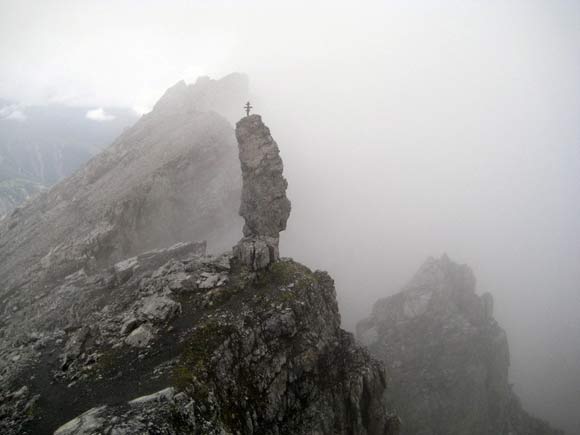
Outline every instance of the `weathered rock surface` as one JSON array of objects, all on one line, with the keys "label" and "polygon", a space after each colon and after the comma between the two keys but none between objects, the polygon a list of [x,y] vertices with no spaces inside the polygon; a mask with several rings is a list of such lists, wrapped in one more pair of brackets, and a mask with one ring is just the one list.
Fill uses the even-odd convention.
[{"label": "weathered rock surface", "polygon": [[244,264],[255,270],[264,268],[276,261],[279,257],[278,245],[280,232],[285,230],[291,207],[290,202],[286,196],[287,183],[283,175],[283,164],[279,154],[279,148],[259,115],[252,115],[241,119],[236,126],[236,135],[238,143],[243,185],[239,212],[245,221],[243,229],[244,237],[234,249],[234,255]]},{"label": "weathered rock surface", "polygon": [[259,270],[267,267],[279,259],[279,237],[249,236],[240,240],[233,250],[236,259],[253,270]]},{"label": "weathered rock surface", "polygon": [[152,326],[149,324],[143,324],[136,328],[129,334],[124,342],[134,347],[146,347],[152,342],[155,337]]},{"label": "weathered rock surface", "polygon": [[241,175],[233,126],[218,112],[234,106],[239,112],[247,87],[247,79],[238,73],[217,81],[204,78],[189,86],[182,81],[168,90],[152,111],[127,130],[111,145],[73,175],[13,212],[0,222],[0,311],[6,315],[21,306],[29,304],[43,287],[54,280],[82,270],[90,273],[133,255],[149,250],[163,248],[184,240],[207,240],[211,252],[221,252],[237,242],[241,220],[238,215]]},{"label": "weathered rock surface", "polygon": [[428,259],[404,289],[399,293],[376,302],[371,316],[357,324],[357,338],[370,349],[371,354],[384,362],[387,366],[391,382],[387,394],[389,406],[396,410],[402,421],[401,433],[408,435],[549,435],[562,434],[546,423],[525,413],[508,380],[509,352],[506,334],[493,318],[493,299],[489,292],[479,297],[475,291],[476,280],[469,266],[455,264],[445,255],[439,259]]},{"label": "weathered rock surface", "polygon": [[[383,435],[396,433],[398,420],[386,413],[382,399],[386,384],[384,368],[355,343],[351,335],[342,331],[333,282],[325,272],[314,272],[290,260],[281,260],[258,274],[234,261],[231,253],[216,257],[201,255],[194,244],[187,254],[182,245],[133,258],[98,273],[60,279],[50,293],[25,328],[9,333],[15,337],[12,349],[3,348],[0,385],[3,392],[0,407],[0,434],[133,434],[152,433],[175,434],[324,434]],[[143,308],[150,307],[180,306],[169,315],[147,315],[169,311]],[[14,351],[22,357],[16,364],[8,356]],[[65,354],[67,365],[61,364]]]}]

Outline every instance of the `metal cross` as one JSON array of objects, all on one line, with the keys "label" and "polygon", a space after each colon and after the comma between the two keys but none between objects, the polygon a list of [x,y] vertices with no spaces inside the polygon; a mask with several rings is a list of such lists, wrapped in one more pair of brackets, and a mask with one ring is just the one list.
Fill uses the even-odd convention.
[{"label": "metal cross", "polygon": [[250,110],[254,107],[250,104],[249,100],[244,107],[244,108],[246,112],[246,116],[249,116],[250,112]]}]

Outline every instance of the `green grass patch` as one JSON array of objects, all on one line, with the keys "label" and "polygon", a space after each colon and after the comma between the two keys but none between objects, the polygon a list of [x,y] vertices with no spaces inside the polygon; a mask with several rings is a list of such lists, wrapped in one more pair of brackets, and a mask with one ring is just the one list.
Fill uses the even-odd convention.
[{"label": "green grass patch", "polygon": [[236,332],[235,328],[230,324],[222,325],[214,321],[210,321],[194,330],[186,342],[184,350],[181,356],[180,362],[174,369],[172,378],[174,386],[179,390],[183,390],[195,383],[196,385],[195,392],[199,399],[206,399],[209,391],[204,391],[203,383],[195,382],[207,372],[211,358],[216,349],[230,336]]}]

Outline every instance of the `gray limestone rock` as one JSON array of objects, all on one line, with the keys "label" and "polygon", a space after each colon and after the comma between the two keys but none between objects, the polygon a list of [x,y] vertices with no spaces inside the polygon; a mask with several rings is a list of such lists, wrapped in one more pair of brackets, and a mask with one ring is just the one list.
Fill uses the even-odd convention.
[{"label": "gray limestone rock", "polygon": [[102,417],[100,416],[106,408],[105,405],[97,408],[93,408],[89,410],[58,428],[54,433],[54,435],[90,435],[96,433],[103,421]]},{"label": "gray limestone rock", "polygon": [[243,264],[250,267],[253,270],[258,270],[263,269],[279,259],[279,252],[278,248],[279,240],[277,237],[260,236],[250,236],[242,239],[234,248],[234,256]]},{"label": "gray limestone rock", "polygon": [[279,233],[285,229],[291,208],[290,202],[286,196],[287,182],[283,176],[283,166],[278,147],[259,115],[252,115],[241,119],[236,126],[236,134],[242,171],[242,191],[241,204],[239,212],[245,221],[243,231],[244,237],[235,249],[235,255],[243,263],[256,270],[261,269],[271,264],[279,258],[278,247]]},{"label": "gray limestone rock", "polygon": [[164,322],[176,316],[181,310],[181,305],[165,295],[152,295],[142,300],[137,311],[137,315],[153,322]]},{"label": "gray limestone rock", "polygon": [[213,273],[205,272],[202,273],[198,282],[198,287],[201,289],[211,289],[217,287],[223,286],[227,282],[228,278],[228,274],[223,272],[219,273]]},{"label": "gray limestone rock", "polygon": [[145,347],[156,337],[150,324],[144,324],[133,330],[124,341],[131,346],[136,347]]},{"label": "gray limestone rock", "polygon": [[77,331],[71,335],[65,346],[65,349],[62,360],[63,361],[62,368],[66,369],[70,363],[80,356],[83,350],[85,344],[90,334],[90,329],[88,326],[84,326]]},{"label": "gray limestone rock", "polygon": [[168,387],[164,389],[154,393],[136,398],[128,402],[129,404],[134,406],[154,401],[171,400],[175,394],[175,388],[171,387]]}]

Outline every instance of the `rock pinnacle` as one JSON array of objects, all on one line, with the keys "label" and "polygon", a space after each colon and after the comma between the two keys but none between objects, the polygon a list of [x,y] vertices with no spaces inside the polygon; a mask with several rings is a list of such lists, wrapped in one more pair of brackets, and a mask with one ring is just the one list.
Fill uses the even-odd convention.
[{"label": "rock pinnacle", "polygon": [[250,115],[240,120],[236,126],[236,135],[238,143],[243,182],[240,208],[239,213],[245,220],[243,231],[244,238],[234,247],[234,253],[240,262],[255,270],[262,269],[279,259],[278,243],[280,231],[284,230],[290,213],[291,205],[286,195],[287,182],[283,175],[283,163],[280,157],[278,146],[270,134],[270,131],[259,115]]}]

